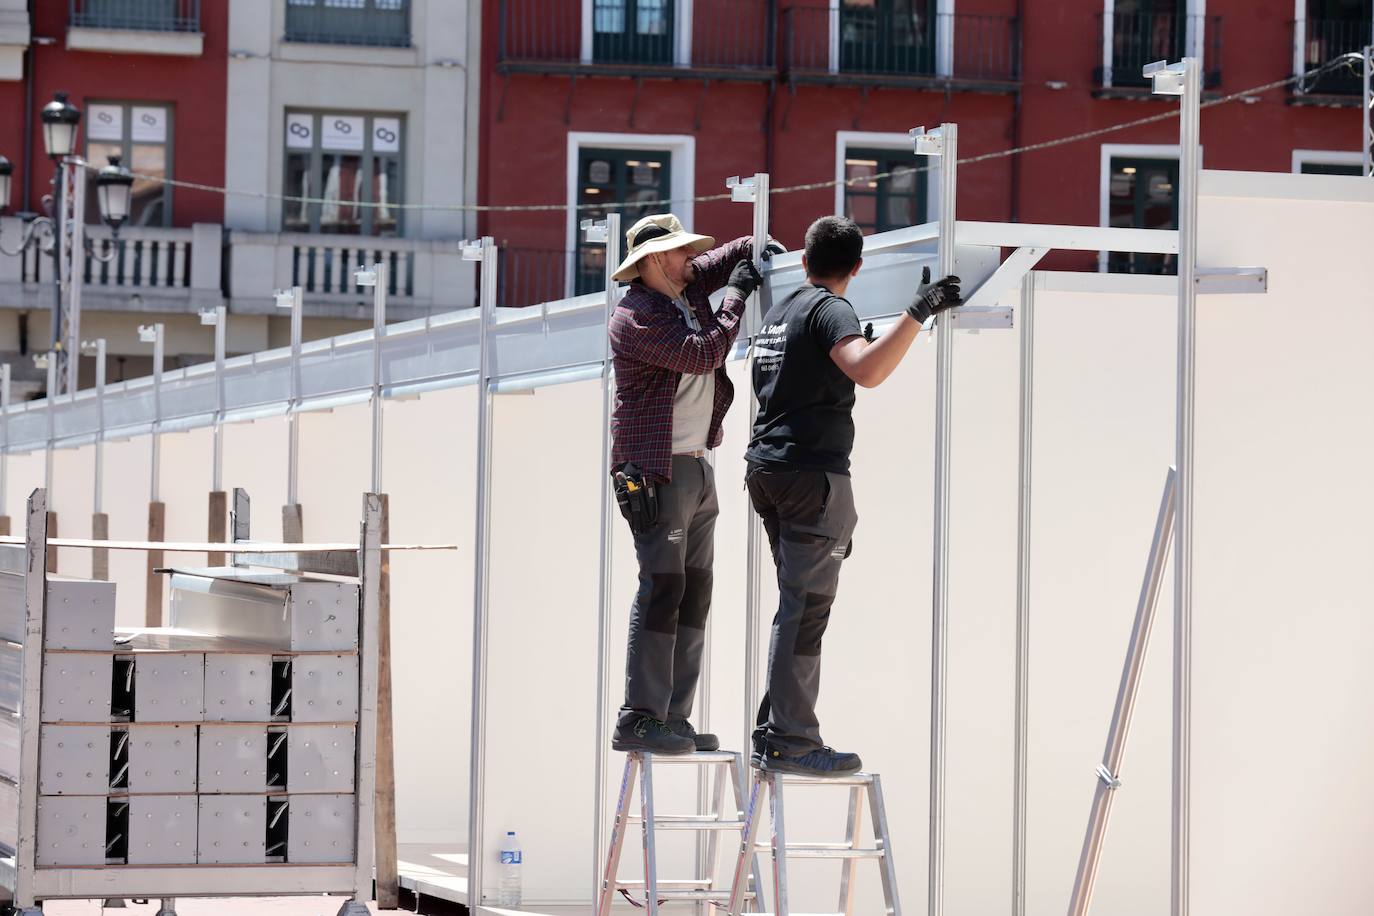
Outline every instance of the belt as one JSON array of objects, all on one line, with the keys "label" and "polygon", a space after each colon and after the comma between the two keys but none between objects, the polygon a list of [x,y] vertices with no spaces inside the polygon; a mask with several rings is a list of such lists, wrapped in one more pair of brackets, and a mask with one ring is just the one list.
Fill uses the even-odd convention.
[{"label": "belt", "polygon": [[672,457],[704,458],[707,454],[707,449],[699,449],[690,451],[673,453]]}]

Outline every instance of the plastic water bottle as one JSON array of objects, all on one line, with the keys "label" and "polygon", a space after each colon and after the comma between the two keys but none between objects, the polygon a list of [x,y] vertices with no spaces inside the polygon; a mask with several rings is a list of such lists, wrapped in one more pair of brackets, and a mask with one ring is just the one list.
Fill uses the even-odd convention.
[{"label": "plastic water bottle", "polygon": [[523,854],[515,832],[508,830],[500,850],[501,869],[498,902],[502,906],[520,906],[522,897],[521,870]]}]

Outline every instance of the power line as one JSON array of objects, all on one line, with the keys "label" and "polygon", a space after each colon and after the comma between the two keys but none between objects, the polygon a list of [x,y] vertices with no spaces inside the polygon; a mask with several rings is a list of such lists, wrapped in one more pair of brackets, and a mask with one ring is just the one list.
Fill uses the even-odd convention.
[{"label": "power line", "polygon": [[[135,179],[191,190],[291,204],[343,205],[360,208],[380,208],[415,211],[460,212],[558,212],[671,206],[677,204],[721,201],[732,197],[729,192],[683,198],[603,204],[494,205],[401,203],[366,201],[344,201],[337,199],[236,190],[208,184],[133,172]],[[1079,142],[1117,132],[1173,119],[1179,116],[1178,108],[1169,111],[1105,127],[1008,149],[959,159],[957,165],[965,166]],[[1307,72],[1240,91],[1202,103],[1202,108],[1208,108],[1247,98],[1315,77],[1342,65],[1352,67],[1363,59],[1361,54],[1351,51]],[[846,186],[892,177],[896,172],[890,171],[855,178],[835,179],[771,188],[770,193],[776,195]],[[901,174],[928,172],[935,168],[929,165],[902,169]],[[97,172],[96,166],[85,163],[84,168]]]}]

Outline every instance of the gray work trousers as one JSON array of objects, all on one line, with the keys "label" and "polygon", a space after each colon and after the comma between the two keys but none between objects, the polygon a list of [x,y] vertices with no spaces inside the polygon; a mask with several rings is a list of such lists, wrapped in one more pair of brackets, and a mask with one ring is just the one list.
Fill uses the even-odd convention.
[{"label": "gray work trousers", "polygon": [[711,602],[714,529],[719,510],[713,470],[704,457],[672,456],[672,482],[657,484],[658,522],[650,531],[633,535],[639,569],[639,587],[631,609],[627,650],[625,700],[619,716],[619,723],[628,726],[643,714],[661,720],[690,717],[701,669],[707,619]]},{"label": "gray work trousers", "polygon": [[802,469],[776,469],[758,465],[750,467],[746,479],[751,500],[766,530],[777,571],[779,607],[772,626],[768,658],[767,688],[759,710],[755,735],[787,756],[800,756],[822,746],[815,708],[819,692],[822,640],[836,593],[841,563],[848,556],[857,519],[849,475]]}]

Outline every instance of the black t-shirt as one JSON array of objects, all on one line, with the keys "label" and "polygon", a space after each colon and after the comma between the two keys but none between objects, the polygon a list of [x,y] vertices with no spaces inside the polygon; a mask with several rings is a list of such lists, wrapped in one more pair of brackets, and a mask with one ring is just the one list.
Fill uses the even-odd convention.
[{"label": "black t-shirt", "polygon": [[763,328],[754,341],[753,385],[760,405],[745,458],[760,464],[847,473],[854,437],[852,410],[855,400],[855,385],[831,359],[830,350],[842,339],[863,334],[851,303],[820,287],[807,284],[771,308],[765,316]]}]

